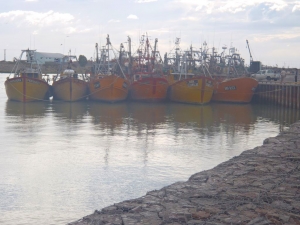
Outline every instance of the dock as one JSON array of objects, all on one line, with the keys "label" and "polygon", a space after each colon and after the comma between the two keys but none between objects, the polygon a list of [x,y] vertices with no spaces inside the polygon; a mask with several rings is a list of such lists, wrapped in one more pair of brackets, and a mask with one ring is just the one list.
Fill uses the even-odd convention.
[{"label": "dock", "polygon": [[[297,122],[277,136],[264,140],[263,145],[247,151],[209,170],[194,174],[186,182],[178,182],[158,190],[151,191],[139,198],[117,203],[102,209],[69,224],[70,225],[90,225],[94,224],[101,225],[107,224],[124,225],[145,225],[174,224],[200,225],[243,224],[247,225],[284,224],[300,224],[300,122]],[[289,94],[291,89],[286,89],[283,91]],[[268,88],[279,88],[275,85]]]},{"label": "dock", "polygon": [[286,83],[272,82],[259,82],[259,84],[254,97],[253,101],[255,101],[261,103],[266,103],[283,106],[286,107],[298,109],[300,108],[300,82],[290,82]]}]

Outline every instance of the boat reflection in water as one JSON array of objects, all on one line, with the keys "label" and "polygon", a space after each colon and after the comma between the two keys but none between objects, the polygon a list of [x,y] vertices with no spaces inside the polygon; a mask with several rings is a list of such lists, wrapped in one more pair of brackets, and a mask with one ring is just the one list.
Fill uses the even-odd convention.
[{"label": "boat reflection in water", "polygon": [[190,127],[192,131],[189,128],[188,132],[199,132],[202,134],[207,134],[207,131],[215,132],[214,128],[218,130],[223,126],[227,126],[229,130],[233,131],[238,130],[242,130],[248,132],[256,121],[256,117],[250,104],[222,104],[216,103],[204,105],[195,105],[176,103],[150,103],[128,102],[120,103],[111,105],[106,103],[90,102],[89,105],[89,113],[93,118],[94,125],[100,125],[100,129],[122,129],[132,132],[138,131],[137,135],[142,131],[169,129],[165,132],[172,132],[171,128],[176,131]]},{"label": "boat reflection in water", "polygon": [[34,154],[41,149],[38,147],[41,142],[41,146],[43,146],[43,143],[48,143],[47,136],[45,133],[49,127],[49,121],[45,118],[47,118],[47,114],[51,113],[51,106],[49,102],[39,101],[25,102],[20,102],[7,100],[5,107],[5,120],[8,126],[4,126],[5,133],[8,135],[13,135],[6,137],[12,141],[8,142],[4,141],[1,144],[1,148],[8,151],[14,151],[21,152],[24,150],[24,146],[30,145],[30,147],[25,147],[26,151],[26,154]]},{"label": "boat reflection in water", "polygon": [[205,127],[209,126],[213,124],[213,113],[211,104],[203,105],[178,104],[170,104],[169,107],[170,119],[171,119],[176,123],[188,124],[188,123],[196,125],[198,127]]},{"label": "boat reflection in water", "polygon": [[254,124],[256,120],[256,117],[254,117],[253,112],[252,105],[250,104],[239,104],[229,103],[223,104],[225,103],[215,104],[211,104],[212,107],[215,115],[214,116],[215,120],[219,122],[241,125],[247,125]]},{"label": "boat reflection in water", "polygon": [[55,114],[54,114],[56,118],[64,119],[68,119],[73,120],[77,122],[81,122],[84,116],[87,116],[88,107],[88,103],[84,101],[72,102],[56,102],[56,101],[52,103],[52,108]]},{"label": "boat reflection in water", "polygon": [[50,105],[48,101],[44,101],[28,102],[26,104],[21,102],[7,100],[6,105],[5,111],[7,116],[23,116],[27,118],[31,118],[42,117],[50,110]]},{"label": "boat reflection in water", "polygon": [[113,104],[96,102],[92,101],[90,102],[89,103],[89,115],[91,115],[93,119],[92,120],[94,125],[100,125],[101,130],[102,129],[108,129],[106,128],[113,129],[119,127],[123,125],[124,125],[125,121],[129,116],[128,105],[128,103],[124,102],[120,102]]},{"label": "boat reflection in water", "polygon": [[168,104],[160,103],[148,103],[150,104],[144,103],[130,103],[129,106],[130,113],[132,120],[133,125],[146,125],[147,127],[162,124],[166,122],[167,112],[167,108]]}]

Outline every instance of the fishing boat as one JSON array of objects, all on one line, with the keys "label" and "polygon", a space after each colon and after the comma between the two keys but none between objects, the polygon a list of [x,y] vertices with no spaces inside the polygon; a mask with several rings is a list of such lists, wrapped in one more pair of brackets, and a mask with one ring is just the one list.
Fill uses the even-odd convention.
[{"label": "fishing boat", "polygon": [[244,66],[244,60],[240,56],[240,54],[236,53],[236,49],[232,47],[229,50],[230,54],[226,56],[224,53],[227,47],[223,47],[223,53],[220,55],[215,55],[214,48],[210,60],[209,67],[212,75],[215,79],[215,88],[212,100],[214,101],[223,102],[244,103],[248,103],[251,101],[256,89],[258,85],[258,81],[250,77],[246,70]]},{"label": "fishing boat", "polygon": [[140,41],[140,45],[137,52],[137,56],[133,57],[131,81],[130,100],[151,102],[156,101],[162,101],[166,100],[167,96],[167,92],[169,84],[168,80],[163,76],[162,69],[161,58],[159,53],[157,50],[157,45],[158,39],[155,39],[154,50],[151,46],[147,35],[143,35]]},{"label": "fishing boat", "polygon": [[[165,60],[164,62],[165,66],[172,65],[166,70],[176,71],[168,74],[170,85],[168,93],[168,97],[171,101],[178,102],[194,104],[203,104],[207,103],[211,101],[214,89],[214,80],[205,73],[203,65],[202,66],[203,60],[199,51],[194,51],[191,45],[190,51],[186,51],[181,54],[179,44],[180,40],[181,39],[177,38],[175,43],[176,47],[176,51],[174,57],[167,57],[165,54]],[[196,68],[199,70],[196,73]]]},{"label": "fishing boat", "polygon": [[84,100],[87,98],[88,93],[88,89],[87,78],[82,74],[75,73],[77,72],[71,68],[72,61],[69,56],[68,65],[67,69],[65,69],[59,74],[54,77],[52,86],[53,88],[53,99],[55,100],[59,100],[71,102],[75,101]]},{"label": "fishing boat", "polygon": [[180,79],[176,82],[170,85],[170,88],[168,96],[171,101],[178,102],[194,104],[203,104],[208,103],[211,101],[214,89],[213,83],[213,79],[203,76],[196,76],[193,74],[186,74],[184,79]]},{"label": "fishing boat", "polygon": [[[22,52],[14,67],[12,76],[12,72],[5,82],[5,87],[7,96],[9,100],[19,101],[21,102],[40,101],[47,100],[51,97],[49,81],[49,77],[46,75],[42,75],[40,67],[36,59],[35,54],[35,50],[31,50],[22,50]],[[27,59],[27,63],[21,62],[22,57],[24,53],[26,53]]]},{"label": "fishing boat", "polygon": [[221,81],[217,81],[216,83],[214,92],[212,100],[214,101],[221,102],[245,103],[249,103],[252,99],[258,84],[257,80],[254,79],[249,77],[240,77],[236,78],[229,78]]},{"label": "fishing boat", "polygon": [[[128,96],[130,85],[129,81],[125,75],[120,64],[119,60],[115,60],[111,61],[109,57],[110,51],[114,52],[112,47],[111,49],[111,44],[109,36],[107,36],[107,42],[105,47],[101,51],[101,56],[99,60],[98,55],[98,46],[96,43],[96,48],[97,56],[95,69],[94,75],[92,75],[88,85],[90,94],[89,97],[92,101],[93,100],[108,102],[112,103],[121,101],[125,100]],[[119,71],[119,74],[116,72]]]}]

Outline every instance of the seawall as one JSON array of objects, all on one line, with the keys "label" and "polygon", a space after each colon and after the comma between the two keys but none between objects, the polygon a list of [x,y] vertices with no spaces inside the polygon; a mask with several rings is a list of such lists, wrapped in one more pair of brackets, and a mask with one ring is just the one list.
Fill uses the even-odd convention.
[{"label": "seawall", "polygon": [[68,225],[91,225],[97,224],[131,225],[135,224],[144,225],[172,224],[205,225],[238,224],[256,225],[275,224],[300,224],[300,122],[296,122],[286,131],[273,138],[269,138],[264,141],[263,145],[250,150],[245,151],[240,155],[229,160],[209,170],[194,174],[185,182],[178,182],[158,190],[151,191],[142,197],[114,204],[74,222]]}]

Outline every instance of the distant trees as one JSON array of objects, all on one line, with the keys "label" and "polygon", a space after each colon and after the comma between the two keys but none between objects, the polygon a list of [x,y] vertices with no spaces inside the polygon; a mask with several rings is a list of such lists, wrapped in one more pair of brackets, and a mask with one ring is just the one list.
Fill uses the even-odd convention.
[{"label": "distant trees", "polygon": [[79,64],[81,67],[85,67],[87,63],[87,59],[84,55],[80,55],[78,60]]}]

